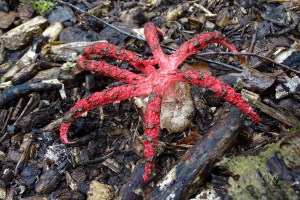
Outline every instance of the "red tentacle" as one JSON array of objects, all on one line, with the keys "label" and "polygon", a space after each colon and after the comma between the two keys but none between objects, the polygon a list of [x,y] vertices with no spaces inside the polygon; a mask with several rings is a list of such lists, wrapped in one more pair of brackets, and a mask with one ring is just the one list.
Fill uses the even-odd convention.
[{"label": "red tentacle", "polygon": [[146,74],[152,74],[150,73],[156,69],[152,66],[148,64],[150,63],[150,64],[154,62],[153,60],[145,60],[141,58],[134,53],[132,52],[117,46],[105,42],[93,45],[86,48],[84,54],[82,56],[87,57],[92,54],[98,54],[102,56],[105,56],[117,59],[117,60],[121,60],[131,65],[137,69],[145,73]]},{"label": "red tentacle", "polygon": [[218,97],[222,97],[223,98],[228,102],[232,104],[246,114],[252,119],[257,122],[261,119],[260,118],[258,114],[254,112],[252,108],[244,101],[241,95],[241,94],[235,92],[235,91],[232,87],[227,84],[224,83],[218,79],[211,76],[205,73],[201,72],[197,72],[189,70],[184,71],[178,70],[179,74],[175,75],[177,78],[177,80],[185,81],[191,84],[193,84],[197,85],[201,87],[207,87],[213,90]]},{"label": "red tentacle", "polygon": [[79,117],[85,112],[98,107],[118,101],[138,96],[145,96],[149,94],[150,92],[146,85],[140,84],[139,86],[131,84],[132,85],[125,85],[112,88],[105,90],[101,92],[97,92],[91,95],[86,98],[81,100],[74,105],[64,119],[66,122],[61,125],[60,130],[60,134],[61,140],[65,143],[72,143],[67,138],[67,133],[68,129],[71,124],[71,120],[72,121]]},{"label": "red tentacle", "polygon": [[177,69],[178,67],[185,59],[194,54],[198,51],[213,43],[217,43],[229,49],[233,52],[237,52],[237,51],[236,47],[232,44],[226,41],[224,37],[217,33],[211,32],[206,32],[208,33],[197,34],[195,37],[181,45],[170,57],[170,61],[171,59],[173,63],[174,61],[174,65],[172,69],[173,70]]},{"label": "red tentacle", "polygon": [[144,27],[144,32],[146,40],[149,46],[154,58],[157,62],[157,63],[162,70],[167,69],[168,69],[170,62],[169,64],[169,59],[167,55],[163,53],[163,52],[158,39],[157,33],[162,34],[163,34],[162,32],[158,30],[156,26],[152,23],[148,22],[150,23],[146,23]]},{"label": "red tentacle", "polygon": [[144,78],[143,76],[133,73],[127,70],[122,69],[115,66],[111,65],[104,61],[86,60],[86,56],[82,56],[78,62],[81,68],[91,71],[95,71],[100,73],[106,76],[109,76],[117,80],[127,83],[136,83]]},{"label": "red tentacle", "polygon": [[143,177],[145,181],[149,181],[150,180],[150,176],[152,172],[155,165],[154,157],[155,157],[157,149],[159,139],[160,119],[162,96],[154,92],[151,92],[149,96],[149,100],[146,108],[146,112],[144,118],[144,142],[143,140],[144,146],[144,154],[147,160],[145,167],[145,171]]}]

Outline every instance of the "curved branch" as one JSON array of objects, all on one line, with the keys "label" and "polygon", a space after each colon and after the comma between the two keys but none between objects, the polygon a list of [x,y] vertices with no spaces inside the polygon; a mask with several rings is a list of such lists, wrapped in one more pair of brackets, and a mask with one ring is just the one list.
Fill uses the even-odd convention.
[{"label": "curved branch", "polygon": [[124,85],[112,88],[107,89],[101,92],[97,92],[79,101],[72,107],[70,111],[64,118],[65,123],[62,124],[60,128],[60,136],[63,142],[67,144],[73,143],[68,140],[67,136],[67,132],[70,126],[72,121],[73,121],[79,117],[85,112],[98,107],[118,101],[138,96],[143,96],[148,95],[150,91],[148,91],[147,85],[140,84],[138,88],[137,85]]},{"label": "curved branch", "polygon": [[82,68],[86,70],[98,72],[106,76],[109,76],[117,80],[121,81],[125,83],[136,83],[142,79],[144,79],[144,77],[140,75],[133,73],[127,70],[122,69],[115,66],[111,65],[104,61],[86,60],[84,59],[87,59],[83,56],[82,56],[78,63],[80,66]]},{"label": "curved branch", "polygon": [[201,72],[197,72],[189,70],[185,70],[185,71],[178,70],[177,78],[183,81],[202,87],[206,87],[212,89],[218,97],[222,97],[223,98],[228,102],[233,105],[246,114],[253,120],[257,122],[261,119],[260,118],[257,113],[255,113],[251,107],[244,101],[241,95],[241,94],[235,92],[235,91],[232,87],[227,84],[224,83],[218,79],[211,76],[205,73]]},{"label": "curved branch", "polygon": [[210,44],[215,43],[217,43],[229,49],[233,52],[237,52],[237,51],[236,47],[232,44],[226,41],[224,37],[217,33],[211,32],[205,32],[207,33],[197,34],[195,37],[181,45],[170,57],[170,58],[174,63],[175,65],[173,70],[177,69],[180,64],[186,59],[190,56],[194,54],[198,51],[205,48],[206,47]]}]

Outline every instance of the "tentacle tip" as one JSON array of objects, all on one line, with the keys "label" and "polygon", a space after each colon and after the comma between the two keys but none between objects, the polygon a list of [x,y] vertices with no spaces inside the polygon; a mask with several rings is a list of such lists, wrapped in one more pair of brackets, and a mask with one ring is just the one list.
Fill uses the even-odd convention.
[{"label": "tentacle tip", "polygon": [[68,140],[67,135],[68,130],[71,124],[70,122],[65,122],[67,123],[63,123],[60,128],[60,137],[61,141],[65,144],[73,144],[76,142],[72,142]]},{"label": "tentacle tip", "polygon": [[70,141],[66,138],[61,138],[61,139],[64,144],[74,144],[75,142]]},{"label": "tentacle tip", "polygon": [[251,119],[257,123],[260,121],[260,116],[259,115],[255,113],[251,118]]},{"label": "tentacle tip", "polygon": [[143,180],[146,182],[149,182],[150,180],[150,179],[149,175],[145,173],[143,176]]}]

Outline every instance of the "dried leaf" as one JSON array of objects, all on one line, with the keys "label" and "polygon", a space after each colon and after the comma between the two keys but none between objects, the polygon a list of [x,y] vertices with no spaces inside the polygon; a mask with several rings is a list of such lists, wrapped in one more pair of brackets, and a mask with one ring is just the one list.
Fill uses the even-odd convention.
[{"label": "dried leaf", "polygon": [[5,29],[6,29],[13,23],[15,19],[18,15],[16,12],[11,12],[7,13],[3,12],[0,11],[0,28]]}]

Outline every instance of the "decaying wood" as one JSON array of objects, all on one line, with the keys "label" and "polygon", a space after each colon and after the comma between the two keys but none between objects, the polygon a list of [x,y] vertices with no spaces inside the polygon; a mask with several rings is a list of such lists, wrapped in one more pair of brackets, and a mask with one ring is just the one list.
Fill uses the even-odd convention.
[{"label": "decaying wood", "polygon": [[15,65],[14,65],[1,77],[1,81],[3,82],[12,78],[13,78],[12,83],[14,85],[20,84],[30,79],[35,75],[36,75],[41,67],[42,62],[36,62],[37,58],[43,47],[48,41],[52,41],[56,39],[62,29],[62,25],[59,23],[53,23],[55,24],[49,26],[42,34],[42,35],[33,41],[32,46],[22,57],[21,59],[17,61]]},{"label": "decaying wood", "polygon": [[6,88],[2,93],[0,99],[0,107],[4,106],[5,104],[18,98],[22,96],[23,95],[28,94],[32,92],[39,92],[43,91],[60,89],[62,88],[62,84],[56,83],[42,82],[38,82],[40,83],[25,83],[21,85],[10,87]]},{"label": "decaying wood", "polygon": [[[89,46],[100,43],[104,42],[108,42],[105,40],[99,40],[101,41],[87,42],[76,42],[64,44],[53,46],[51,48],[51,52],[57,55],[64,56],[73,56],[74,54],[79,56],[86,47]],[[77,57],[73,59],[76,60],[77,58]]]},{"label": "decaying wood", "polygon": [[270,144],[258,149],[248,152],[242,156],[227,158],[223,158],[223,160],[216,165],[229,172],[226,174],[231,174],[227,182],[229,184],[226,189],[229,196],[233,199],[260,199],[264,200],[271,199],[299,199],[299,178],[300,156],[299,158],[300,150],[300,132],[292,134],[284,138],[273,144]]},{"label": "decaying wood", "polygon": [[61,66],[62,65],[58,63],[54,63],[45,61],[38,60],[33,64],[29,65],[29,66],[24,68],[16,74],[14,75],[12,80],[11,81],[12,84],[14,85],[18,85],[23,83],[29,80],[34,77],[41,71],[45,69],[48,69]]},{"label": "decaying wood", "polygon": [[19,172],[19,170],[23,168],[26,164],[30,156],[30,149],[32,142],[32,134],[30,133],[28,134],[26,134],[20,147],[20,150],[18,151],[22,152],[22,153],[18,162],[15,168],[15,174],[16,176]]},{"label": "decaying wood", "polygon": [[277,110],[268,106],[261,102],[261,100],[258,94],[251,92],[247,90],[242,90],[242,93],[241,91],[243,98],[244,98],[248,101],[252,103],[252,104],[263,112],[275,119],[289,126],[296,126],[299,122],[296,118],[289,116],[284,115],[284,114]]},{"label": "decaying wood", "polygon": [[34,188],[36,192],[40,194],[47,193],[55,188],[58,184],[61,177],[61,175],[56,171],[58,170],[47,169],[49,170],[44,171],[40,178],[35,184]]},{"label": "decaying wood", "polygon": [[18,72],[25,67],[30,65],[30,64],[35,62],[38,55],[30,48],[15,64],[11,65],[9,69],[7,71],[1,78],[1,82],[4,82],[11,79],[14,75],[15,76],[17,72]]},{"label": "decaying wood", "polygon": [[35,109],[38,104],[40,100],[40,95],[37,93],[33,93],[29,95],[31,96],[25,107],[22,107],[23,110],[22,111],[17,118],[14,124],[18,123],[18,120],[24,116],[28,114]]},{"label": "decaying wood", "polygon": [[187,199],[205,179],[209,175],[213,165],[217,162],[218,158],[222,157],[225,151],[231,147],[245,118],[241,112],[235,108],[230,107],[230,110],[222,110],[220,116],[215,118],[212,126],[205,135],[206,136],[200,138],[197,142],[180,160],[163,179],[156,186],[147,196],[146,199],[170,199],[174,200],[179,199]]},{"label": "decaying wood", "polygon": [[[4,47],[0,42],[0,63],[1,65],[4,59]],[[1,34],[0,33],[0,35],[1,35]]]},{"label": "decaying wood", "polygon": [[43,30],[47,23],[47,19],[41,16],[38,16],[17,27],[3,34],[0,38],[0,42],[8,49],[12,50],[16,50],[22,47],[32,40],[33,38],[38,36],[42,34]]},{"label": "decaying wood", "polygon": [[123,187],[118,198],[120,200],[140,200],[144,199],[145,193],[144,195],[144,190],[148,184],[148,183],[145,182],[142,177],[144,173],[145,164],[144,161],[139,161],[134,168],[133,172],[132,172],[130,177],[125,186],[123,186]]},{"label": "decaying wood", "polygon": [[42,33],[43,38],[44,37],[50,38],[49,39],[49,41],[55,41],[58,37],[60,33],[63,29],[64,28],[62,24],[58,22],[56,22],[52,24]]}]

